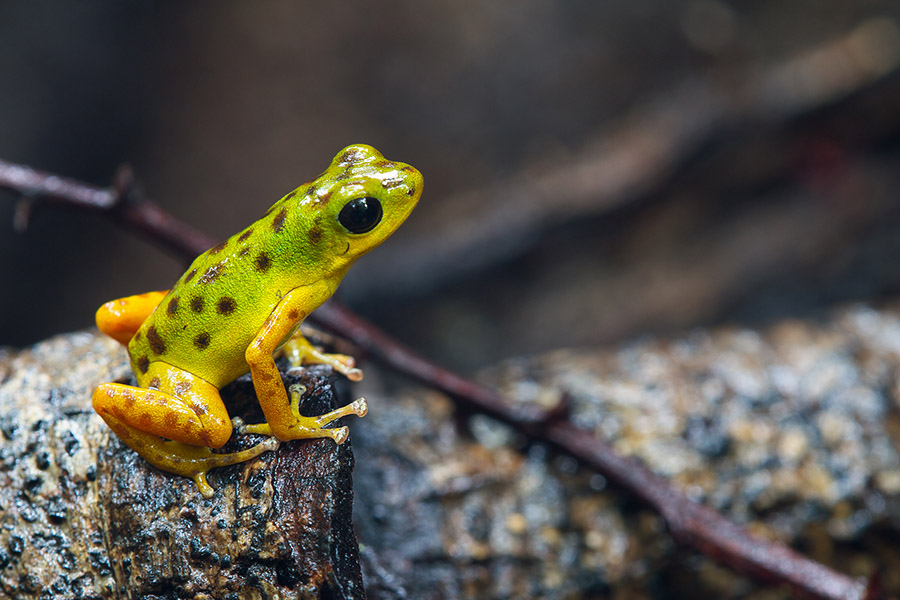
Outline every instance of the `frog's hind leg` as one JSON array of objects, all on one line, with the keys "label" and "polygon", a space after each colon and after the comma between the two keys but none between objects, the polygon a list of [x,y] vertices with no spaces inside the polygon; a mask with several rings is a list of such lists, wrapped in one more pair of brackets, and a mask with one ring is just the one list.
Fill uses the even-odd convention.
[{"label": "frog's hind leg", "polygon": [[271,437],[252,447],[238,452],[221,454],[213,452],[210,448],[190,445],[180,442],[166,440],[159,436],[145,432],[133,427],[114,417],[103,417],[106,422],[119,438],[151,464],[161,470],[193,479],[203,497],[209,498],[214,495],[214,490],[207,480],[207,472],[214,468],[236,464],[250,460],[267,451],[275,451],[280,443],[277,438]]},{"label": "frog's hind leg", "polygon": [[277,441],[267,441],[245,451],[229,454],[216,454],[209,449],[221,447],[231,436],[232,426],[217,389],[203,379],[161,363],[154,363],[149,373],[151,385],[163,380],[167,389],[178,390],[178,396],[159,389],[147,389],[109,382],[98,386],[93,393],[93,407],[121,439],[153,465],[162,470],[193,478],[205,497],[212,492],[206,481],[206,472],[213,468],[245,461],[277,446]]},{"label": "frog's hind leg", "polygon": [[144,322],[168,293],[168,290],[164,290],[135,295],[114,300],[106,303],[97,310],[95,317],[96,323],[101,332],[126,345]]}]

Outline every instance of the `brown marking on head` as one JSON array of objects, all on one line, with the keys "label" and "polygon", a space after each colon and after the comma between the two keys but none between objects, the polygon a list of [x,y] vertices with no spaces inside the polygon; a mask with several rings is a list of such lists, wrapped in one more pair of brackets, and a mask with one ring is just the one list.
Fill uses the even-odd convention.
[{"label": "brown marking on head", "polygon": [[409,165],[405,165],[405,166],[400,169],[400,170],[404,172],[415,173],[416,169],[413,167]]},{"label": "brown marking on head", "polygon": [[240,243],[245,242],[253,233],[253,228],[249,228],[245,231],[239,236],[237,241]]},{"label": "brown marking on head", "polygon": [[139,341],[142,337],[142,333],[139,329],[134,335],[133,338],[135,341]]},{"label": "brown marking on head", "polygon": [[294,189],[296,190],[293,190],[282,199],[286,201],[291,199],[294,198],[297,193],[298,189]]},{"label": "brown marking on head", "polygon": [[404,180],[401,178],[387,178],[381,180],[381,184],[384,189],[389,190],[404,184]]},{"label": "brown marking on head", "polygon": [[314,184],[310,184],[305,193],[309,196],[313,196],[316,194],[317,190],[317,186]]},{"label": "brown marking on head", "polygon": [[200,313],[204,310],[205,302],[203,296],[194,296],[190,302],[190,307],[192,311],[196,313]]},{"label": "brown marking on head", "polygon": [[248,254],[250,250],[250,248],[249,247],[245,247],[241,249],[239,253],[239,256],[244,256]]},{"label": "brown marking on head", "polygon": [[148,413],[143,413],[138,416],[138,422],[141,427],[138,429],[147,430],[152,424],[153,420],[152,416]]},{"label": "brown marking on head", "polygon": [[231,315],[235,310],[237,306],[236,300],[230,297],[224,296],[217,301],[216,308],[218,313],[227,316]]},{"label": "brown marking on head", "polygon": [[154,376],[150,381],[147,386],[152,389],[159,389],[161,382],[160,378],[158,376]]},{"label": "brown marking on head", "polygon": [[189,282],[195,276],[197,272],[197,268],[193,268],[195,269],[192,269],[185,275],[184,282]]},{"label": "brown marking on head", "polygon": [[334,177],[335,181],[343,181],[348,179],[352,176],[349,170],[350,169],[343,171]]},{"label": "brown marking on head", "polygon": [[164,422],[167,427],[171,429],[175,427],[177,423],[178,417],[178,413],[169,411],[165,414],[164,418]]},{"label": "brown marking on head", "polygon": [[149,358],[145,355],[137,358],[136,364],[139,370],[144,374],[148,371],[150,363]]},{"label": "brown marking on head", "polygon": [[213,265],[208,268],[203,274],[198,281],[199,283],[206,284],[211,282],[218,278],[224,268],[224,264],[221,262]]},{"label": "brown marking on head", "polygon": [[149,344],[151,351],[155,354],[159,355],[165,353],[166,349],[166,344],[154,325],[151,325],[146,331],[147,340]]},{"label": "brown marking on head", "polygon": [[191,391],[192,387],[192,383],[188,380],[178,380],[172,387],[173,392],[177,396],[181,396]]},{"label": "brown marking on head", "polygon": [[359,160],[363,157],[361,156],[364,153],[359,148],[351,148],[342,153],[339,158],[339,163],[343,164],[347,164]]},{"label": "brown marking on head", "polygon": [[169,316],[173,316],[176,314],[178,307],[178,297],[176,296],[171,298],[167,305],[166,311]]},{"label": "brown marking on head", "polygon": [[193,341],[195,347],[201,350],[205,349],[209,346],[210,342],[210,334],[207,332],[203,332],[195,337]]},{"label": "brown marking on head", "polygon": [[299,317],[299,312],[297,309],[293,308],[288,313],[288,319],[292,321],[296,321]]},{"label": "brown marking on head", "polygon": [[274,217],[272,224],[273,231],[276,233],[280,233],[282,231],[287,215],[287,211],[285,207],[282,207],[278,214]]},{"label": "brown marking on head", "polygon": [[411,197],[412,196],[414,195],[416,191],[414,186],[409,186],[408,190],[406,195]]},{"label": "brown marking on head", "polygon": [[136,399],[133,393],[123,395],[123,402],[126,407],[129,408],[133,407],[136,401]]},{"label": "brown marking on head", "polygon": [[265,273],[271,266],[271,260],[267,253],[261,252],[256,258],[254,262],[255,267],[258,272]]},{"label": "brown marking on head", "polygon": [[197,402],[190,403],[191,408],[196,415],[201,416],[205,415],[207,413],[207,409],[205,405],[201,403]]},{"label": "brown marking on head", "polygon": [[225,240],[214,246],[207,251],[207,254],[214,255],[220,252],[227,246],[228,242],[229,241]]},{"label": "brown marking on head", "polygon": [[321,240],[323,235],[323,231],[320,225],[321,217],[317,216],[312,227],[310,229],[308,233],[308,237],[309,241],[313,244],[318,244]]}]

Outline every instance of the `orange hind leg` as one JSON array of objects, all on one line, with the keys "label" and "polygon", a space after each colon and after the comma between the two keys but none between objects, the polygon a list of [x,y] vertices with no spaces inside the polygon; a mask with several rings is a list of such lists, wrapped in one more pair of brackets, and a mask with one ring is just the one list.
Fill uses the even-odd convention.
[{"label": "orange hind leg", "polygon": [[163,290],[130,296],[107,302],[96,311],[96,323],[101,332],[126,345],[144,322],[168,293],[168,290]]},{"label": "orange hind leg", "polygon": [[216,388],[201,378],[161,362],[154,362],[145,377],[158,382],[156,387],[147,389],[115,383],[103,383],[94,390],[92,401],[95,410],[121,439],[150,463],[161,470],[192,478],[205,497],[213,496],[213,490],[207,482],[206,474],[210,469],[246,461],[278,447],[279,441],[273,437],[245,450],[224,454],[214,453],[210,448],[219,448],[231,437],[232,425],[225,407]]}]

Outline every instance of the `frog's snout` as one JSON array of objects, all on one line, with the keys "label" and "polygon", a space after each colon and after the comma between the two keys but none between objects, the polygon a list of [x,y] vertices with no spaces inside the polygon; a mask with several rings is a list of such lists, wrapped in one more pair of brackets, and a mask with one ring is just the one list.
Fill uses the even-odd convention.
[{"label": "frog's snout", "polygon": [[406,195],[413,204],[417,202],[421,196],[424,183],[424,179],[421,173],[415,168],[409,165],[401,164],[401,171],[405,176]]}]

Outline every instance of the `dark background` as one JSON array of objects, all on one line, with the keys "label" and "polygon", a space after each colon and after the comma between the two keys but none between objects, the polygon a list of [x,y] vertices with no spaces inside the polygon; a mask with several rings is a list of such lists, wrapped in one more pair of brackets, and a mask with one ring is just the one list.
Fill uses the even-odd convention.
[{"label": "dark background", "polygon": [[[207,2],[203,3],[7,2],[0,4],[0,157],[105,186],[121,163],[132,163],[147,194],[177,216],[220,239],[244,227],[286,192],[322,171],[339,148],[361,141],[421,169],[427,182],[421,205],[397,235],[358,264],[339,293],[349,305],[428,355],[464,371],[510,356],[565,346],[594,346],[648,332],[667,332],[724,321],[759,323],[787,316],[809,316],[847,300],[877,301],[897,294],[900,275],[900,3],[889,0],[700,1],[638,0],[543,2],[532,1],[404,0],[390,3]],[[110,298],[169,286],[182,271],[180,262],[95,215],[38,206],[27,232],[13,233],[12,218],[16,197],[3,192],[0,203],[0,344],[25,345],[55,333],[91,326],[95,308]]]}]

